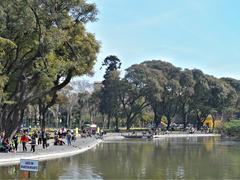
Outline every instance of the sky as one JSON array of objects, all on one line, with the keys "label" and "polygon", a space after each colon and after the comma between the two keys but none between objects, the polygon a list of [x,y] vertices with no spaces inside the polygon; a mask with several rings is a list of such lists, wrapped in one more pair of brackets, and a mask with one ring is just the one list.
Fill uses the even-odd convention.
[{"label": "sky", "polygon": [[97,22],[87,24],[87,30],[95,34],[97,40],[101,42],[101,47],[96,64],[94,68],[95,74],[89,81],[100,81],[103,79],[104,69],[100,70],[101,62],[109,55],[117,55],[122,62],[122,72],[133,64],[140,63],[146,60],[162,60],[170,62],[178,67],[191,69],[195,68],[200,69],[205,73],[219,77],[232,77],[240,80],[240,13],[239,9],[240,5],[240,0],[88,0],[87,2],[95,3],[99,11]]}]

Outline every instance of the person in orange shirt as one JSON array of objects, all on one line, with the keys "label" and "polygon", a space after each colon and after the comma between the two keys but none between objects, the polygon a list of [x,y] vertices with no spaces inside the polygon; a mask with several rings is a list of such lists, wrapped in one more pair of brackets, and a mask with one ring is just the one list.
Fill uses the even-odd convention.
[{"label": "person in orange shirt", "polygon": [[29,141],[28,137],[24,134],[23,134],[20,140],[22,142],[23,150],[23,151],[27,151],[26,143]]}]

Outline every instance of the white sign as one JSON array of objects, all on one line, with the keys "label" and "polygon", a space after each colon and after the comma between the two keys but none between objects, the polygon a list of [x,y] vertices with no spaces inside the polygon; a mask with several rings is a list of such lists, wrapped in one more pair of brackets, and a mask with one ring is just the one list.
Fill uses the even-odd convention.
[{"label": "white sign", "polygon": [[20,170],[25,171],[38,171],[38,167],[39,161],[37,160],[24,159],[20,159]]}]

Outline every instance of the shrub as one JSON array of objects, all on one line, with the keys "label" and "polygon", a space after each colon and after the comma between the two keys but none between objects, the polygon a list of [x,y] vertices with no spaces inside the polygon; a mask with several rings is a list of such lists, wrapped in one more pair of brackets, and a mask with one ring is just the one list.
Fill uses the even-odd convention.
[{"label": "shrub", "polygon": [[240,138],[240,120],[231,120],[231,121],[224,123],[223,128],[223,133],[227,135],[227,136],[231,136]]}]

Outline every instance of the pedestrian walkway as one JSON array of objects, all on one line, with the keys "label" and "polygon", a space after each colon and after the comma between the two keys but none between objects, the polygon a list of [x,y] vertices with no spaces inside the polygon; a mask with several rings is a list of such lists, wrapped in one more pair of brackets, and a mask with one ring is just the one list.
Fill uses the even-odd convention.
[{"label": "pedestrian walkway", "polygon": [[31,145],[27,143],[27,152],[23,152],[22,149],[22,145],[19,144],[18,152],[14,153],[11,152],[7,153],[0,153],[0,165],[5,165],[16,164],[20,162],[20,159],[28,159],[45,160],[63,157],[69,156],[83,152],[95,146],[101,142],[101,140],[91,137],[93,138],[79,138],[74,142],[73,142],[71,146],[64,145],[62,146],[54,146],[53,144],[53,140],[49,140],[48,143],[49,143],[49,147],[45,149],[43,149],[42,145],[37,145],[36,147],[36,151],[31,153],[30,148],[31,150]]}]

